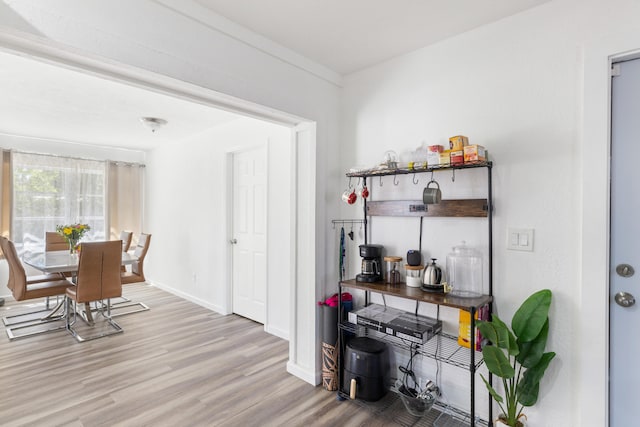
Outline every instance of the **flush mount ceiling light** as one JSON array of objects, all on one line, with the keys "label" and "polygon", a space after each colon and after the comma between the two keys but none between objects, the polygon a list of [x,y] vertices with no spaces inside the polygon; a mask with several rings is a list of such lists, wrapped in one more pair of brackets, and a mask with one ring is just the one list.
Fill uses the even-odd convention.
[{"label": "flush mount ceiling light", "polygon": [[162,126],[167,124],[167,120],[159,118],[151,117],[142,117],[141,116],[140,121],[153,132],[157,130]]}]

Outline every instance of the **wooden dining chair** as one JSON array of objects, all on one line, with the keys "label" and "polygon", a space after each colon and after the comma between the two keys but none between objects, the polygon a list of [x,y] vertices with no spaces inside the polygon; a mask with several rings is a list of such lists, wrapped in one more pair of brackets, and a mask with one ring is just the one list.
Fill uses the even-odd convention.
[{"label": "wooden dining chair", "polygon": [[[69,251],[70,247],[69,244],[63,236],[56,232],[45,232],[45,251]],[[64,277],[68,278],[72,278],[72,273],[69,272],[65,273],[61,273]]]},{"label": "wooden dining chair", "polygon": [[45,232],[45,251],[54,251],[69,250],[69,244],[63,236],[56,232]]},{"label": "wooden dining chair", "polygon": [[[127,284],[145,282],[144,269],[144,260],[149,248],[151,238],[151,234],[141,233],[134,251],[134,256],[137,256],[137,261],[131,265],[131,271],[121,271],[121,282],[123,285]],[[149,307],[145,304],[141,302],[134,302],[127,298],[124,301],[113,306],[118,309],[114,315],[115,317],[138,312],[149,310]],[[122,311],[124,308],[138,306],[138,309]]]},{"label": "wooden dining chair", "polygon": [[[130,248],[132,240],[133,234],[133,232],[126,231],[122,230],[120,234],[120,239],[122,242],[122,251],[124,252],[128,252]],[[125,266],[121,266],[121,270],[122,272],[126,272],[127,271]],[[129,301],[128,298],[127,301]]]},{"label": "wooden dining chair", "polygon": [[[14,261],[13,255],[15,254],[15,259],[20,263],[14,243],[4,236],[0,236],[0,247],[9,267],[9,271],[7,287],[13,291],[14,285],[14,279],[13,270],[11,267],[10,261]],[[27,284],[31,284],[41,282],[55,281],[63,277],[58,273],[51,273],[53,274],[31,275],[26,277]],[[24,267],[22,267],[23,271]]]},{"label": "wooden dining chair", "polygon": [[123,230],[120,234],[120,239],[122,242],[122,251],[124,252],[128,252],[130,248],[132,240],[133,234],[133,232]]},{"label": "wooden dining chair", "polygon": [[[120,280],[120,268],[122,260],[122,241],[118,241],[95,242],[83,243],[80,254],[75,288],[67,288],[66,293],[66,329],[80,342],[98,338],[123,332],[122,328],[111,318],[111,299],[122,295],[122,286]],[[92,336],[82,336],[75,326],[77,319],[77,304],[98,302],[96,312],[104,317],[107,323],[113,328],[107,331],[101,330]],[[94,323],[90,326],[98,327]]]},{"label": "wooden dining chair", "polygon": [[[30,311],[21,311],[17,314],[10,315],[2,317],[3,325],[8,326],[34,321],[33,315],[39,313],[50,312],[47,317],[52,317],[60,306],[51,307],[50,298],[48,295],[45,299],[45,304],[44,308]],[[14,272],[16,259],[20,266],[24,270],[15,250],[15,245],[12,243],[13,248],[8,248],[9,239],[0,235],[0,248],[7,262],[8,268],[8,275],[7,288],[13,292],[15,285],[14,276],[19,273]],[[44,282],[56,281],[60,279],[64,279],[63,275],[59,273],[52,274],[30,275],[26,277],[26,281],[27,285]],[[15,259],[11,256],[15,253]],[[57,300],[59,295],[55,295]]]},{"label": "wooden dining chair", "polygon": [[146,281],[143,267],[145,258],[149,248],[151,238],[151,234],[141,233],[138,239],[138,242],[134,251],[134,256],[137,256],[137,261],[131,265],[131,271],[123,272],[121,275],[122,284],[137,283]]},{"label": "wooden dining chair", "polygon": [[[74,286],[72,283],[66,280],[59,275],[27,276],[24,268],[19,258],[13,242],[1,236],[0,243],[9,267],[9,279],[7,285],[11,291],[13,296],[16,301],[21,301],[63,295],[67,289]],[[50,323],[61,319],[62,316],[47,316],[40,318],[26,320],[23,322],[10,322],[9,318],[31,314],[49,310],[46,309],[2,318],[6,325],[9,325],[6,330],[10,340],[39,334],[64,328],[64,325],[60,325],[50,328],[44,329],[34,328],[38,330],[19,335],[16,334],[17,331],[27,328],[32,328],[36,325]]]}]

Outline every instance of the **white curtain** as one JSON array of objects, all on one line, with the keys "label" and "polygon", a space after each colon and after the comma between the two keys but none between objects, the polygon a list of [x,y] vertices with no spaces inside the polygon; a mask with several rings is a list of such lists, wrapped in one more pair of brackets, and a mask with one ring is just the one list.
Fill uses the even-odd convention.
[{"label": "white curtain", "polygon": [[0,150],[1,154],[2,154],[0,176],[0,202],[1,206],[0,213],[0,234],[6,237],[10,237],[11,211],[11,196],[12,192],[11,185],[11,153],[7,150]]},{"label": "white curtain", "polygon": [[11,164],[12,170],[11,237],[18,247],[22,247],[26,250],[43,246],[45,231],[55,231],[57,225],[80,223],[90,224],[91,229],[84,239],[91,241],[105,240],[106,234],[106,162],[47,155],[12,152]]},{"label": "white curtain", "polygon": [[132,248],[137,242],[137,237],[143,230],[143,226],[142,222],[143,216],[144,166],[139,164],[133,164],[113,162],[109,162],[108,173],[108,219],[110,239],[114,240],[119,238],[121,231],[133,231],[133,236]]}]

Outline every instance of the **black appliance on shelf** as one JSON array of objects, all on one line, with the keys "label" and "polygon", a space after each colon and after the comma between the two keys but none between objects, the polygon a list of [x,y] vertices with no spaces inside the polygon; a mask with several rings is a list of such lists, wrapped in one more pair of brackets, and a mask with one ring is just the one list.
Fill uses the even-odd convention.
[{"label": "black appliance on shelf", "polygon": [[368,283],[379,282],[383,280],[382,273],[382,252],[383,246],[375,244],[363,244],[359,246],[360,254],[362,258],[361,273],[356,275],[356,282],[364,282]]},{"label": "black appliance on shelf", "polygon": [[357,337],[351,339],[346,346],[342,387],[342,391],[352,397],[368,401],[377,401],[385,395],[390,385],[390,372],[389,351],[386,343],[367,337]]}]

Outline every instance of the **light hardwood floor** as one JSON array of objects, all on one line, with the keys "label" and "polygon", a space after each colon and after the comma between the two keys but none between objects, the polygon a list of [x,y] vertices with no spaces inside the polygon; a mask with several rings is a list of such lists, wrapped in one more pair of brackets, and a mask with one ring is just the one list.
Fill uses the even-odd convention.
[{"label": "light hardwood floor", "polygon": [[[415,424],[417,419],[410,417],[408,422],[373,411],[353,402],[338,402],[335,393],[310,385],[287,373],[288,343],[264,332],[263,326],[235,315],[223,316],[146,284],[134,284],[125,286],[125,294],[135,300],[147,303],[152,310],[119,317],[116,321],[125,329],[125,333],[79,344],[64,331],[9,342],[4,331],[0,337],[0,426],[308,426],[390,426]],[[19,304],[8,301],[5,307],[0,307],[0,315],[16,311]]]}]

